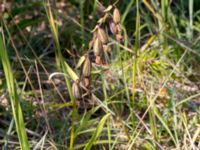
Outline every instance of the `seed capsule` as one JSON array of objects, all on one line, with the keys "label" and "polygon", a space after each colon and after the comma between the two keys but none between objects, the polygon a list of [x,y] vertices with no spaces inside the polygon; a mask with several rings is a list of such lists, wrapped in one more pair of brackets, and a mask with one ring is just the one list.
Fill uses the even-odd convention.
[{"label": "seed capsule", "polygon": [[119,10],[120,9],[115,8],[113,14],[113,20],[115,24],[116,22],[116,24],[120,23],[121,17]]},{"label": "seed capsule", "polygon": [[116,24],[112,21],[110,21],[109,24],[110,31],[114,34],[118,33],[117,32],[117,29]]},{"label": "seed capsule", "polygon": [[94,53],[96,56],[100,56],[102,53],[103,49],[103,45],[101,41],[100,42],[99,38],[95,38],[97,39],[95,40],[93,49]]},{"label": "seed capsule", "polygon": [[75,99],[81,99],[81,91],[79,86],[79,82],[77,81],[75,81],[72,86],[72,95],[73,95]]},{"label": "seed capsule", "polygon": [[98,37],[101,41],[103,44],[109,43],[108,42],[108,38],[105,32],[102,28],[98,28]]},{"label": "seed capsule", "polygon": [[83,67],[83,68],[82,72],[84,77],[89,77],[91,74],[91,62],[89,58],[89,57],[88,55],[84,62]]}]

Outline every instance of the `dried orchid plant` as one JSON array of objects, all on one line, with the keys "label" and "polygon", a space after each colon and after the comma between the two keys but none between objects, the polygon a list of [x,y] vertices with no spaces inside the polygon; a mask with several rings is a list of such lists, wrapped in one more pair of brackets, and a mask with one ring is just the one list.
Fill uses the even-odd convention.
[{"label": "dried orchid plant", "polygon": [[[89,51],[92,50],[94,54],[95,58],[95,62],[94,63],[99,66],[102,66],[107,64],[104,58],[104,53],[111,53],[111,48],[109,44],[109,38],[108,31],[105,29],[109,29],[110,33],[115,36],[115,39],[120,43],[123,39],[123,32],[121,23],[121,17],[119,9],[114,6],[115,5],[110,5],[102,12],[104,12],[103,17],[101,17],[98,21],[97,25],[95,27],[92,31],[93,36],[92,39],[89,44],[89,49],[87,53],[84,57],[84,61],[82,61],[81,77],[80,80],[75,81],[72,86],[72,93],[75,99],[79,100],[83,98],[83,95],[86,95],[89,98],[91,98],[91,86],[90,88],[91,82],[91,77],[92,63],[91,59],[89,55]],[[85,90],[86,94],[83,93]]]}]

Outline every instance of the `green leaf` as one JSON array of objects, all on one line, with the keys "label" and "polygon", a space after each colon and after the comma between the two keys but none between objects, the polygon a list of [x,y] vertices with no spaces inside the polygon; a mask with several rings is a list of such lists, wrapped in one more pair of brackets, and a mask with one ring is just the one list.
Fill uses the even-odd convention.
[{"label": "green leaf", "polygon": [[67,72],[74,81],[77,81],[79,78],[77,74],[73,71],[69,65],[65,62],[64,65],[65,63],[66,70]]},{"label": "green leaf", "polygon": [[6,79],[7,86],[9,94],[10,101],[12,108],[13,115],[15,122],[15,124],[19,141],[20,145],[20,148],[23,150],[28,150],[30,149],[28,141],[28,137],[27,137],[25,125],[24,121],[23,114],[19,101],[20,101],[20,98],[17,92],[17,90],[15,82],[9,60],[6,47],[5,46],[3,38],[3,34],[1,31],[0,36],[0,57],[3,67]]},{"label": "green leaf", "polygon": [[85,56],[82,56],[79,60],[77,65],[76,68],[77,69],[82,65],[86,58]]},{"label": "green leaf", "polygon": [[84,149],[85,150],[90,150],[93,144],[94,144],[101,133],[103,129],[104,125],[106,121],[110,115],[111,114],[106,114],[101,120],[98,125],[97,128],[92,137],[87,144]]}]

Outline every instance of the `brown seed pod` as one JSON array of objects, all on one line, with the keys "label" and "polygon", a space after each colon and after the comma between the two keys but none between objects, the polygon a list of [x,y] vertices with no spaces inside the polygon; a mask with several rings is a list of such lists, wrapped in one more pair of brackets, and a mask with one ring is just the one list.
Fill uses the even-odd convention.
[{"label": "brown seed pod", "polygon": [[113,14],[113,20],[115,24],[116,22],[116,24],[120,23],[121,17],[119,10],[120,9],[115,8]]},{"label": "brown seed pod", "polygon": [[116,34],[117,33],[117,29],[116,25],[113,21],[113,20],[109,22],[109,26],[110,30],[113,34]]},{"label": "brown seed pod", "polygon": [[104,30],[105,29],[103,29],[99,27],[98,30],[98,37],[101,41],[104,45],[105,44],[108,43],[108,39],[107,35]]},{"label": "brown seed pod", "polygon": [[102,55],[103,49],[103,45],[99,38],[96,38],[94,43],[93,50],[95,55],[98,56]]},{"label": "brown seed pod", "polygon": [[82,96],[81,91],[79,84],[79,81],[75,81],[72,86],[72,95],[73,95],[75,99],[81,99],[81,94]]},{"label": "brown seed pod", "polygon": [[91,74],[91,62],[89,58],[89,56],[87,56],[84,62],[82,72],[84,77],[89,77]]}]

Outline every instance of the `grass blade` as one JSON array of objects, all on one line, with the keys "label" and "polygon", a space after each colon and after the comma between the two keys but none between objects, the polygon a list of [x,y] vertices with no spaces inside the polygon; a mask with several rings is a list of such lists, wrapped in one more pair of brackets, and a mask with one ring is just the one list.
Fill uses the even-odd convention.
[{"label": "grass blade", "polygon": [[95,132],[92,137],[87,144],[84,149],[85,150],[90,150],[92,146],[95,142],[96,140],[99,136],[102,131],[104,125],[106,121],[110,115],[111,114],[108,114],[104,116],[99,123]]},{"label": "grass blade", "polygon": [[[136,31],[135,42],[135,58],[133,63],[132,80],[132,107],[134,111],[135,103],[135,91],[137,76],[137,59],[139,46],[140,42],[139,43],[140,37],[140,18],[139,5],[139,1],[137,0],[136,3],[137,12],[136,17],[136,29],[135,33]],[[134,114],[132,114],[132,122],[133,128],[135,124],[134,115]]]},{"label": "grass blade", "polygon": [[7,86],[9,94],[10,101],[12,108],[13,115],[17,132],[20,145],[21,149],[23,150],[27,150],[31,149],[29,147],[28,138],[26,132],[25,125],[24,121],[23,114],[19,101],[19,95],[18,95],[16,87],[15,82],[10,64],[7,52],[3,38],[3,34],[1,31],[0,36],[0,56],[4,71],[6,79]]}]

